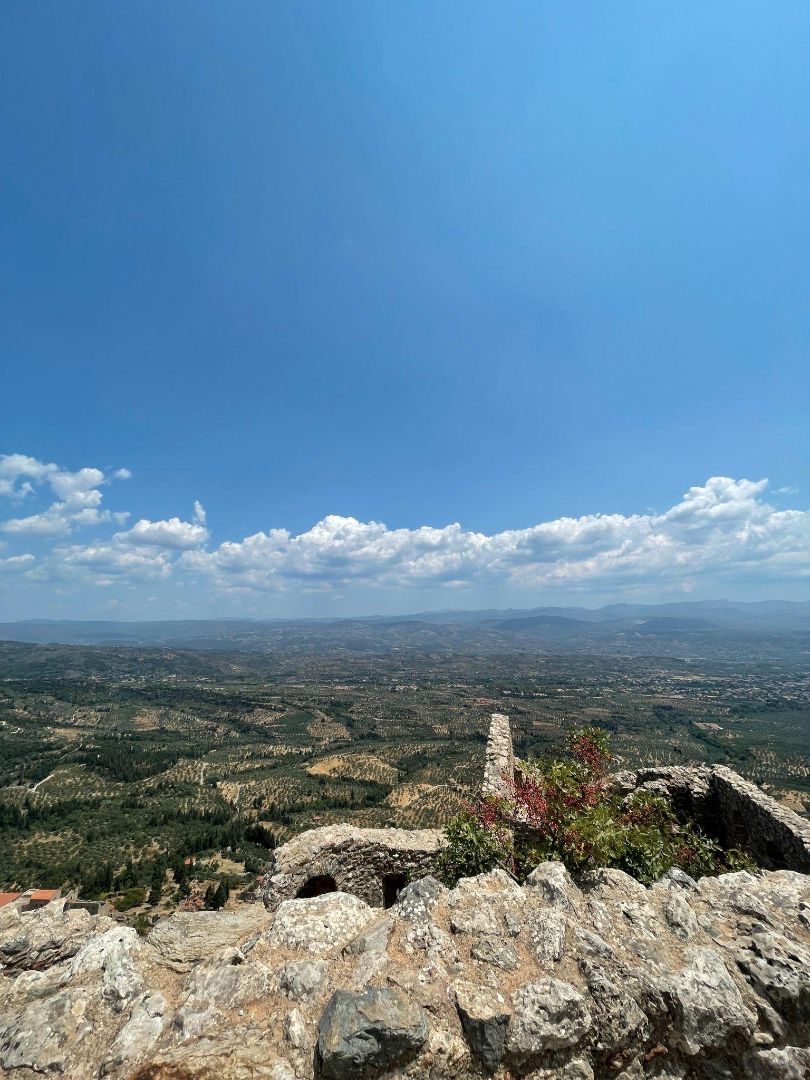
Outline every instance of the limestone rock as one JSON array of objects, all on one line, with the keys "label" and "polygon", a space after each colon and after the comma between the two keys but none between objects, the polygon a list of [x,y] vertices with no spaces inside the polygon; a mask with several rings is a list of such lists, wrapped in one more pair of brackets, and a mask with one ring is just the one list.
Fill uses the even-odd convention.
[{"label": "limestone rock", "polygon": [[583,995],[567,982],[551,978],[523,985],[512,996],[513,1013],[507,1044],[510,1055],[519,1064],[527,1064],[547,1051],[570,1047],[578,1043],[590,1028],[592,1020]]},{"label": "limestone rock", "polygon": [[132,1005],[128,1020],[118,1033],[102,1065],[102,1074],[108,1074],[123,1064],[141,1059],[154,1045],[163,1030],[166,1005],[165,997],[158,992],[145,992]]},{"label": "limestone rock", "polygon": [[479,962],[499,968],[505,971],[514,971],[519,967],[520,961],[518,953],[509,941],[500,936],[482,934],[477,936],[471,947],[471,957]]},{"label": "limestone rock", "polygon": [[374,910],[355,896],[344,893],[329,893],[315,898],[284,901],[278,909],[271,926],[265,936],[265,944],[271,948],[303,951],[323,956],[337,953],[361,932],[366,925],[376,917]]},{"label": "limestone rock", "polygon": [[19,1080],[49,1075],[82,1080],[309,1080],[317,1063],[324,1080],[344,1076],[412,1080],[469,1080],[486,1072],[529,1080],[791,1080],[807,1074],[810,1027],[810,877],[791,871],[724,875],[694,883],[672,872],[649,889],[613,870],[572,877],[559,864],[545,863],[523,887],[501,871],[466,879],[450,891],[431,878],[411,883],[385,912],[341,892],[285,902],[274,913],[257,904],[222,912],[187,913],[162,920],[145,939],[107,917],[45,909],[0,920],[0,940],[18,960],[0,977],[0,1075]]},{"label": "limestone rock", "polygon": [[810,951],[776,933],[759,930],[752,935],[750,947],[737,953],[737,963],[757,992],[766,998],[781,1016],[791,1021],[802,1021],[810,1027]]},{"label": "limestone rock", "polygon": [[0,1063],[6,1070],[27,1069],[37,1073],[66,1072],[66,1065],[93,1029],[87,1013],[92,999],[90,993],[83,989],[62,989],[46,997],[36,998],[17,1016],[0,1017]]},{"label": "limestone rock", "polygon": [[400,894],[394,909],[396,916],[409,922],[422,922],[429,921],[431,913],[440,897],[446,896],[448,890],[434,877],[428,875],[407,885]]},{"label": "limestone rock", "polygon": [[180,963],[195,963],[212,955],[217,949],[228,946],[235,946],[249,938],[257,929],[269,922],[269,917],[260,905],[246,905],[238,911],[218,911],[180,912],[159,920],[148,935],[148,942],[163,959]]},{"label": "limestone rock", "polygon": [[428,1026],[423,1011],[400,991],[388,988],[369,988],[358,995],[341,989],[335,991],[322,1016],[318,1030],[317,1053],[322,1075],[333,1080],[361,1077],[375,1070],[386,1070],[403,1063],[416,1055],[428,1038]]},{"label": "limestone rock", "polygon": [[84,943],[98,934],[101,927],[105,929],[113,928],[118,924],[104,916],[92,916],[83,910],[63,911],[63,905],[52,904],[36,912],[24,913],[19,918],[9,922],[0,937],[0,971],[5,974],[26,970],[42,970],[76,954]]},{"label": "limestone rock", "polygon": [[495,1072],[501,1062],[505,1051],[507,1030],[511,1013],[503,996],[487,988],[463,985],[455,989],[455,1000],[465,1037],[473,1054],[479,1061],[485,1072]]},{"label": "limestone rock", "polygon": [[321,988],[324,982],[327,966],[326,962],[315,960],[302,960],[288,962],[279,970],[278,983],[280,992],[295,1002],[303,1002],[313,999]]},{"label": "limestone rock", "polygon": [[527,878],[526,885],[530,888],[537,889],[549,904],[566,909],[573,909],[580,892],[574,884],[568,872],[560,862],[546,862],[538,865]]},{"label": "limestone rock", "polygon": [[704,948],[691,951],[689,964],[671,979],[671,990],[681,1013],[680,1034],[687,1054],[695,1054],[704,1049],[716,1050],[723,1048],[734,1036],[749,1037],[753,1029],[756,1017],[745,1006],[738,988],[730,976],[720,956],[714,950]]},{"label": "limestone rock", "polygon": [[454,932],[475,935],[479,934],[516,936],[522,926],[525,903],[525,892],[504,870],[497,869],[477,877],[461,879],[448,895],[447,901],[450,912],[450,925]]}]

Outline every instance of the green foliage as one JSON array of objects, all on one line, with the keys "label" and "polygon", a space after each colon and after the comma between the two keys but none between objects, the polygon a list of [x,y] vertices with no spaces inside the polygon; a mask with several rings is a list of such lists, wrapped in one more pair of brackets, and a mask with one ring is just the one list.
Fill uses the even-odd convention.
[{"label": "green foliage", "polygon": [[146,896],[146,891],[144,887],[130,887],[119,899],[114,902],[115,909],[120,912],[124,912],[136,907],[140,906],[145,902]]},{"label": "green foliage", "polygon": [[573,732],[567,742],[567,757],[524,767],[523,777],[508,801],[485,800],[454,817],[445,828],[447,843],[439,867],[445,881],[452,883],[460,877],[485,872],[500,864],[524,879],[538,863],[549,859],[562,861],[571,871],[579,872],[600,867],[616,867],[649,885],[675,865],[696,878],[732,869],[752,869],[751,860],[737,851],[724,852],[716,842],[702,833],[693,822],[679,823],[669,799],[653,792],[639,791],[624,800],[609,793],[606,770],[611,759],[606,733],[590,727]]},{"label": "green foliage", "polygon": [[461,877],[474,876],[492,869],[498,865],[506,865],[512,860],[508,837],[488,830],[475,813],[466,810],[450,820],[445,828],[447,844],[440,856],[438,867],[439,876],[447,883],[453,884]]},{"label": "green foliage", "polygon": [[152,924],[150,918],[145,912],[141,912],[136,916],[134,926],[139,936],[146,936],[151,928]]}]

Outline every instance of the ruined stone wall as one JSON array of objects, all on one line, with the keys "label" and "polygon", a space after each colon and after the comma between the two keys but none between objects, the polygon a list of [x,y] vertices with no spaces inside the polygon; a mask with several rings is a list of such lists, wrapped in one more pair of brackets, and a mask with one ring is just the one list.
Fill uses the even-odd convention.
[{"label": "ruined stone wall", "polygon": [[489,734],[486,748],[482,792],[483,796],[508,797],[514,781],[515,763],[511,727],[508,716],[496,713],[492,714]]},{"label": "ruined stone wall", "polygon": [[372,906],[382,907],[403,884],[435,871],[437,857],[444,843],[442,830],[368,829],[342,824],[306,831],[275,850],[272,869],[265,879],[263,897],[266,907],[271,910],[284,900],[294,898],[311,882],[321,878],[322,891],[328,891],[332,881],[337,890],[353,894]]},{"label": "ruined stone wall", "polygon": [[[304,832],[276,850],[272,868],[265,880],[262,899],[271,911],[284,900],[334,889],[353,894],[376,908],[389,905],[406,882],[434,872],[444,840],[441,830],[364,829],[349,825],[336,825]],[[668,794],[681,818],[694,820],[725,847],[737,847],[751,855],[764,868],[810,872],[810,825],[729,769],[718,766],[651,767],[614,775],[613,790],[626,794],[641,788]],[[485,756],[482,795],[508,799],[521,774],[515,760],[509,717],[493,713]]]},{"label": "ruined stone wall", "polygon": [[810,874],[810,823],[786,807],[781,805],[731,769],[721,766],[711,768],[711,793],[710,808],[716,819],[714,823],[718,838],[724,845],[742,847],[762,866],[771,869],[787,869]]},{"label": "ruined stone wall", "polygon": [[810,823],[760,790],[731,769],[723,766],[679,766],[641,769],[617,774],[613,779],[615,790],[628,793],[636,789],[658,790],[669,795],[681,817],[691,818],[726,848],[735,847],[747,852],[760,866],[769,869],[787,869],[810,874]]}]

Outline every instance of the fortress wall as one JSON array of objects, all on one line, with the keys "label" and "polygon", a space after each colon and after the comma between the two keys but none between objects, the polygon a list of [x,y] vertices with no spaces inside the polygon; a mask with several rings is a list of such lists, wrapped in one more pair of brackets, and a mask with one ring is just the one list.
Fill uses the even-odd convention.
[{"label": "fortress wall", "polygon": [[[436,871],[438,857],[445,843],[442,830],[369,829],[343,824],[306,831],[275,850],[272,870],[264,879],[263,898],[267,909],[274,910],[283,900],[335,890],[353,894],[374,907],[389,906],[405,883]],[[679,766],[648,768],[619,773],[612,778],[613,792],[625,795],[641,788],[669,795],[680,817],[695,821],[725,847],[736,847],[749,853],[761,867],[810,873],[810,824],[728,768],[717,766]],[[482,795],[507,799],[518,782],[509,717],[493,713],[486,749]]]}]

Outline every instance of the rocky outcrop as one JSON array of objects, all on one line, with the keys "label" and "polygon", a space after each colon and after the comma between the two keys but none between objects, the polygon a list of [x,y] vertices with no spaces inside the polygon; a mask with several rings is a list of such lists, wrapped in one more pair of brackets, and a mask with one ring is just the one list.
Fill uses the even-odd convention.
[{"label": "rocky outcrop", "polygon": [[283,901],[273,910],[250,904],[231,912],[178,914],[159,922],[146,938],[105,917],[65,911],[61,904],[0,920],[0,1075],[18,1080],[55,1076],[78,1080],[284,1080],[399,1077],[421,1080],[476,1076],[629,1080],[779,1080],[810,1075],[810,877],[787,871],[732,874],[697,882],[674,870],[649,889],[616,870],[600,870],[573,881],[560,864],[545,863],[521,886],[501,870],[462,881],[451,891],[429,877],[411,883],[387,911],[343,892]]}]

